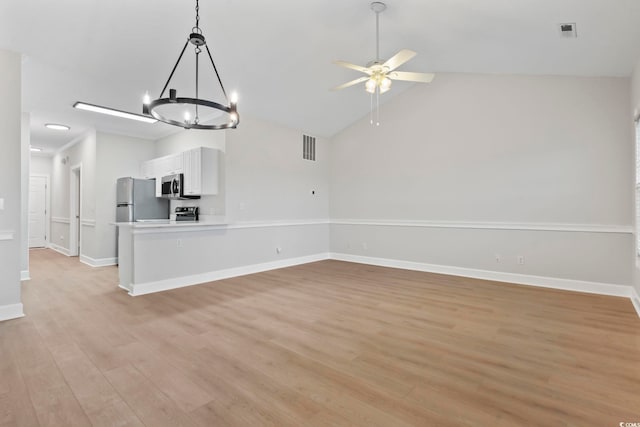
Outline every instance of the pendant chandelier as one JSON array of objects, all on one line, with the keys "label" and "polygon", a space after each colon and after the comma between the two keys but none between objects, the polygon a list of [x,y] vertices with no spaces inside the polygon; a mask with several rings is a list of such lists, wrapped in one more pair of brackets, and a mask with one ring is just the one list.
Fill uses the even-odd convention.
[{"label": "pendant chandelier", "polygon": [[[143,113],[149,115],[162,122],[187,129],[202,129],[215,130],[236,128],[239,122],[239,116],[237,112],[237,100],[234,95],[229,99],[205,39],[199,26],[199,0],[196,0],[196,19],[195,24],[158,98],[152,101],[146,93],[143,103]],[[195,48],[195,97],[179,97],[176,89],[170,88],[168,97],[163,97],[190,42]],[[200,98],[199,89],[199,56],[203,51],[203,45],[210,61],[225,99],[226,103],[222,104],[217,102]],[[216,123],[211,123],[207,115],[208,111],[210,116],[216,116]],[[200,115],[204,112],[204,117]]]}]

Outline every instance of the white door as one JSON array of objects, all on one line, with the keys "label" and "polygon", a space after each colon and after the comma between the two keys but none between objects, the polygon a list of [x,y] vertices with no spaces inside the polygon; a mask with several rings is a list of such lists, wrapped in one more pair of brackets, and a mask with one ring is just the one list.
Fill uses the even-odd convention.
[{"label": "white door", "polygon": [[46,210],[47,178],[43,176],[30,176],[29,197],[29,226],[28,230],[29,236],[29,247],[44,247],[46,240]]}]

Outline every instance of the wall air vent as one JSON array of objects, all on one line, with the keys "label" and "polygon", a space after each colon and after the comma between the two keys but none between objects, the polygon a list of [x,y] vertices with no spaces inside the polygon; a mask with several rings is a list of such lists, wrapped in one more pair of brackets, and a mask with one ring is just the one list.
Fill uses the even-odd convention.
[{"label": "wall air vent", "polygon": [[564,38],[576,38],[577,36],[576,24],[574,23],[560,23],[559,26],[560,35]]},{"label": "wall air vent", "polygon": [[303,135],[303,159],[312,161],[316,160],[315,146],[316,138],[308,135]]}]

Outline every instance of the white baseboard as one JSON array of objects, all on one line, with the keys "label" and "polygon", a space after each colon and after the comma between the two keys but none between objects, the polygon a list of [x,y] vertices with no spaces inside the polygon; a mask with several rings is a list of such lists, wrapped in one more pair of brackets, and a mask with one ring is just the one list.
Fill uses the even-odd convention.
[{"label": "white baseboard", "polygon": [[29,270],[22,270],[20,280],[22,281],[26,281],[31,279]]},{"label": "white baseboard", "polygon": [[633,305],[639,317],[640,317],[640,297],[634,287],[632,290],[630,298]]},{"label": "white baseboard", "polygon": [[632,226],[628,225],[577,224],[575,223],[524,223],[502,222],[479,222],[457,221],[440,221],[406,220],[370,219],[338,219],[334,218],[329,221],[333,225],[371,226],[394,227],[446,228],[453,229],[471,229],[504,230],[546,231],[555,232],[575,232],[598,233],[632,234],[634,230]]},{"label": "white baseboard", "polygon": [[70,256],[70,254],[69,249],[63,247],[53,243],[49,243],[49,248],[66,256]]},{"label": "white baseboard", "polygon": [[92,267],[99,267],[117,265],[117,258],[113,257],[114,258],[105,258],[95,259],[81,254],[79,257],[80,262],[81,262]]},{"label": "white baseboard", "polygon": [[17,304],[12,304],[8,305],[0,306],[0,321],[8,320],[17,318],[24,317],[23,304],[19,303]]},{"label": "white baseboard", "polygon": [[[287,259],[276,261],[214,271],[194,275],[179,277],[163,280],[138,284],[132,284],[129,293],[132,296],[136,296],[167,290],[179,288],[203,283],[251,274],[282,268],[329,259],[328,253],[322,253],[313,255]],[[120,285],[121,288],[126,289],[124,286]]]},{"label": "white baseboard", "polygon": [[631,297],[631,286],[602,283],[522,274],[492,271],[451,266],[422,263],[415,262],[338,253],[330,253],[330,259],[373,265],[411,270],[458,276],[495,281],[573,291],[624,297]]}]

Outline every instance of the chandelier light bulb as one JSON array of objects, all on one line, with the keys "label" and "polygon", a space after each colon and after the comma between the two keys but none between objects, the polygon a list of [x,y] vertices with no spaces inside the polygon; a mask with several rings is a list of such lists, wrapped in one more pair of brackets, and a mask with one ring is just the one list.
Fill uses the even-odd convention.
[{"label": "chandelier light bulb", "polygon": [[184,120],[185,122],[189,122],[191,118],[189,111],[185,111],[184,114]]},{"label": "chandelier light bulb", "polygon": [[151,99],[148,91],[146,91],[143,97],[143,104],[145,105],[149,105],[151,101]]},{"label": "chandelier light bulb", "polygon": [[234,91],[234,92],[231,93],[230,99],[230,103],[235,104],[238,102],[238,93]]}]

